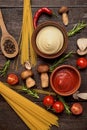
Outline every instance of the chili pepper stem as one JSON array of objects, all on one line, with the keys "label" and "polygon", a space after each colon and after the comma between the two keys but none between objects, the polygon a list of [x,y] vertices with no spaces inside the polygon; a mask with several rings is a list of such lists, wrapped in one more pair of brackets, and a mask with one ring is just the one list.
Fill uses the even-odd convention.
[{"label": "chili pepper stem", "polygon": [[53,11],[52,15],[56,16],[58,19],[58,17]]}]

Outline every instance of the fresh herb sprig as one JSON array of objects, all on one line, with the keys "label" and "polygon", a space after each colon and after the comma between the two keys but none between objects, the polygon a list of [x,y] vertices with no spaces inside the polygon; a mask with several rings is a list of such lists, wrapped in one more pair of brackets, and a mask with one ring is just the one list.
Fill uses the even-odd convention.
[{"label": "fresh herb sprig", "polygon": [[10,65],[10,60],[7,60],[4,65],[0,70],[0,75],[1,77],[6,75],[7,73],[7,71]]},{"label": "fresh herb sprig", "polygon": [[81,30],[87,26],[87,24],[86,23],[82,21],[82,22],[77,23],[79,24],[74,24],[76,25],[72,28],[74,29],[71,29],[68,33],[68,37],[70,37],[74,35],[79,32],[81,31],[79,30]]},{"label": "fresh herb sprig", "polygon": [[70,52],[61,58],[57,61],[54,62],[52,66],[51,64],[50,67],[49,71],[52,72],[56,67],[65,62],[68,58],[72,56],[73,52],[72,51]]},{"label": "fresh herb sprig", "polygon": [[8,84],[9,83],[5,83],[6,85],[12,89],[17,91],[18,92],[23,92],[31,96],[31,97],[38,98],[39,98],[38,90],[37,92],[36,89],[30,89],[25,86],[27,85],[22,84],[24,85],[17,85],[13,86]]},{"label": "fresh herb sprig", "polygon": [[39,98],[39,97],[38,93],[34,90],[29,90],[31,89],[26,88],[26,86],[23,86],[21,90],[26,93],[35,98]]},{"label": "fresh herb sprig", "polygon": [[68,104],[66,103],[62,96],[58,95],[57,94],[58,99],[63,103],[65,108],[65,112],[69,115],[71,114],[70,108]]}]

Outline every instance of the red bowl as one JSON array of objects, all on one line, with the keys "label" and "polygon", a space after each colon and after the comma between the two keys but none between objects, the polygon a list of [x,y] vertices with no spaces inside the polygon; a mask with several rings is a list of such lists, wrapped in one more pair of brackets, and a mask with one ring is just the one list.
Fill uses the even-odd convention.
[{"label": "red bowl", "polygon": [[81,76],[79,72],[75,67],[68,65],[62,65],[58,67],[51,73],[50,79],[50,83],[53,90],[58,94],[63,96],[67,96],[71,95],[76,92],[79,88],[81,83]]}]

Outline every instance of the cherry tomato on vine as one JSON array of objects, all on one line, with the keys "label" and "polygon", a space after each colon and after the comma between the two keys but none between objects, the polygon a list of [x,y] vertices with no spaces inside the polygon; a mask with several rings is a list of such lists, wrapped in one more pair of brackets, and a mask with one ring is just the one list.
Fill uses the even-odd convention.
[{"label": "cherry tomato on vine", "polygon": [[87,68],[87,59],[83,57],[79,58],[78,58],[76,62],[77,66],[82,69]]},{"label": "cherry tomato on vine", "polygon": [[53,107],[52,107],[54,111],[54,112],[59,113],[63,112],[64,108],[64,106],[62,102],[60,101],[56,101],[53,105]]},{"label": "cherry tomato on vine", "polygon": [[15,74],[9,74],[7,78],[7,83],[11,85],[13,85],[17,84],[19,80],[17,75]]},{"label": "cherry tomato on vine", "polygon": [[71,107],[71,112],[75,115],[79,115],[83,112],[83,108],[81,104],[79,103],[73,103]]},{"label": "cherry tomato on vine", "polygon": [[48,95],[44,97],[43,102],[44,106],[49,107],[51,107],[53,105],[54,101],[54,100],[53,96],[49,95]]}]

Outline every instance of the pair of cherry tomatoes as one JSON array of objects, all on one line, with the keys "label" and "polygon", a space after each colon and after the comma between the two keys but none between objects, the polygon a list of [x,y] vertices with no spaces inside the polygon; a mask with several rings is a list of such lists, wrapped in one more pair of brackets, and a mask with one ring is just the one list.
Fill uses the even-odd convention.
[{"label": "pair of cherry tomatoes", "polygon": [[49,107],[47,108],[51,108],[52,106],[52,110],[57,113],[59,113],[63,112],[64,108],[64,106],[62,102],[60,101],[55,101],[53,97],[54,96],[48,95],[44,97],[43,102],[44,106]]},{"label": "pair of cherry tomatoes", "polygon": [[81,69],[83,69],[87,68],[87,59],[83,57],[79,58],[78,58],[76,62],[77,66]]}]

